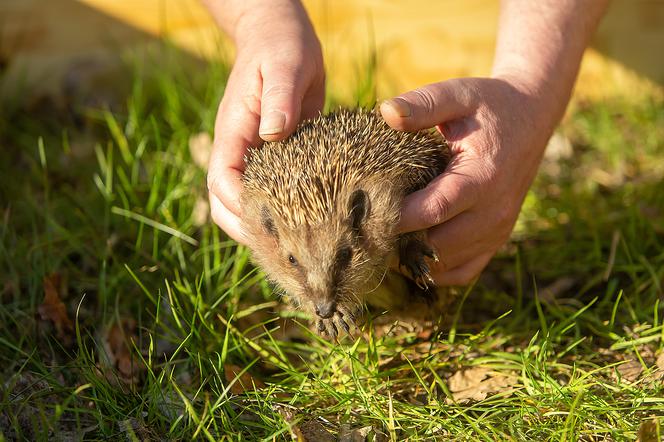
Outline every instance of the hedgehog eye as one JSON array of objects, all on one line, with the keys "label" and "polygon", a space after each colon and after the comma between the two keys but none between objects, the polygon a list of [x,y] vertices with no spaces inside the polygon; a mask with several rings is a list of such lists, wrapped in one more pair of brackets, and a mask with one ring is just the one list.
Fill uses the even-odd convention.
[{"label": "hedgehog eye", "polygon": [[297,266],[298,264],[298,262],[296,258],[291,254],[288,256],[288,260],[293,266]]},{"label": "hedgehog eye", "polygon": [[350,262],[352,258],[352,249],[349,247],[343,247],[337,252],[336,261],[338,268],[343,268],[347,267]]}]

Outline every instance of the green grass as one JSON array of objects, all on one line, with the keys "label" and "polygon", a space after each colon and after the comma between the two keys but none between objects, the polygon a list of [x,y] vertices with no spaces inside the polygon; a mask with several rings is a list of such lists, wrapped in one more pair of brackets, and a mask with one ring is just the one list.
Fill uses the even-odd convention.
[{"label": "green grass", "polygon": [[[153,60],[132,65],[131,92],[114,110],[76,108],[64,113],[57,105],[30,108],[19,100],[8,100],[2,107],[0,178],[0,439],[125,439],[290,440],[324,428],[336,437],[342,428],[374,427],[368,440],[635,440],[641,424],[652,416],[656,433],[664,415],[664,391],[655,362],[664,344],[664,165],[664,102],[657,100],[578,103],[559,131],[572,143],[570,155],[546,162],[528,198],[512,240],[450,316],[454,320],[430,334],[403,324],[368,327],[363,338],[333,346],[308,332],[306,319],[283,308],[261,275],[250,264],[247,251],[228,241],[220,230],[195,213],[205,200],[205,173],[190,159],[189,137],[212,130],[216,108],[228,70],[224,64],[196,67]],[[454,401],[450,385],[459,371],[490,368],[490,380],[504,380],[497,392],[475,401]],[[44,277],[54,273],[63,279],[60,295],[75,326],[59,334],[37,311],[44,297]],[[360,78],[357,89],[360,105],[376,95],[370,78]],[[117,336],[128,338],[129,347],[119,351],[111,342]],[[621,366],[631,359],[636,379]]]}]

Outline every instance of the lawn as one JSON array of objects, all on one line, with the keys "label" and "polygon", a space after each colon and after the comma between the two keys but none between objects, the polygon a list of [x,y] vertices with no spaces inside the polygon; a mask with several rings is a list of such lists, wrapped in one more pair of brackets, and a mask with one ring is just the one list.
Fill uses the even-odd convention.
[{"label": "lawn", "polygon": [[[463,440],[622,440],[659,441],[664,433],[664,102],[661,97],[575,103],[557,132],[510,241],[471,288],[458,288],[459,298],[442,324],[408,324],[382,316],[366,325],[362,334],[333,345],[309,331],[307,318],[288,308],[251,264],[247,250],[231,241],[209,220],[204,166],[218,102],[229,67],[222,62],[189,68],[166,47],[144,59],[136,57],[127,62],[128,92],[112,107],[22,99],[22,90],[3,101],[0,111],[0,411],[0,440],[123,440],[300,440],[304,441]],[[376,102],[371,73],[357,81],[356,106]],[[340,104],[330,92],[329,106]]]}]

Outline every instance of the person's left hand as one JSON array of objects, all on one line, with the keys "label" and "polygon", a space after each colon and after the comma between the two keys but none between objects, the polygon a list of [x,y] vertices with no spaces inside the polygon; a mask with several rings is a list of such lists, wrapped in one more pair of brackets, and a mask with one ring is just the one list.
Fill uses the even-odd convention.
[{"label": "person's left hand", "polygon": [[525,196],[535,175],[548,139],[559,117],[557,111],[548,111],[543,97],[515,79],[487,78],[463,78],[428,85],[385,102],[380,107],[381,113],[388,124],[395,129],[413,131],[437,126],[449,142],[453,156],[447,170],[423,189],[408,196],[403,203],[400,231],[405,232],[428,229],[429,242],[441,260],[431,268],[434,280],[440,285],[467,285],[481,272],[498,249],[507,241],[515,223]]}]

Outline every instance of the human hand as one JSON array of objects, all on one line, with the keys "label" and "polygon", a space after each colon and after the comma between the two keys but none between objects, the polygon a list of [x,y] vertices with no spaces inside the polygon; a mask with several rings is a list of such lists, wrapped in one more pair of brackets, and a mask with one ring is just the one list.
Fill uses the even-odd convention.
[{"label": "human hand", "polygon": [[526,193],[535,176],[546,144],[559,117],[559,111],[548,111],[543,96],[512,78],[463,78],[428,85],[385,102],[380,107],[382,115],[388,124],[395,129],[413,131],[436,126],[447,138],[453,155],[447,170],[425,188],[408,196],[403,203],[400,231],[405,232],[428,229],[428,239],[441,260],[431,268],[433,279],[440,285],[462,285],[471,282],[483,269],[499,248],[507,241],[517,218]]},{"label": "human hand", "polygon": [[325,74],[320,45],[305,11],[299,3],[288,1],[278,5],[271,3],[262,8],[258,6],[242,15],[235,28],[237,56],[218,110],[213,147],[208,167],[208,185],[212,219],[231,237],[240,242],[245,242],[240,225],[240,212],[239,197],[242,185],[241,180],[247,148],[260,145],[264,141],[276,141],[284,138],[293,132],[300,120],[315,116],[323,107]]}]

